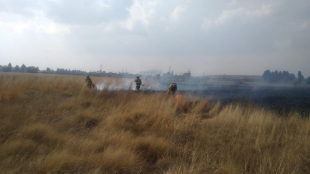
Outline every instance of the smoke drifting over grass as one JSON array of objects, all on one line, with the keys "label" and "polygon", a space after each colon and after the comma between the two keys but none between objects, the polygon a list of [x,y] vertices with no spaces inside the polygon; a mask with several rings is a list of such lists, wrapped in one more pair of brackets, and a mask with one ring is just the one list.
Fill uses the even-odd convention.
[{"label": "smoke drifting over grass", "polygon": [[98,82],[94,85],[97,87],[95,88],[101,91],[104,90],[112,91],[125,90],[132,90],[136,89],[132,87],[133,82],[134,81],[130,79],[126,79],[122,78],[124,79],[118,79],[114,81],[110,81],[103,79],[103,80]]},{"label": "smoke drifting over grass", "polygon": [[[135,79],[124,78],[120,78],[118,79],[104,79],[97,81],[97,83],[95,85],[97,90],[102,91],[102,90],[113,91],[125,91],[129,90],[132,91],[136,90],[136,85],[134,81]],[[142,84],[140,88],[140,90],[145,91],[161,91],[165,89],[161,88],[160,87],[159,82],[142,76],[141,78]]]}]

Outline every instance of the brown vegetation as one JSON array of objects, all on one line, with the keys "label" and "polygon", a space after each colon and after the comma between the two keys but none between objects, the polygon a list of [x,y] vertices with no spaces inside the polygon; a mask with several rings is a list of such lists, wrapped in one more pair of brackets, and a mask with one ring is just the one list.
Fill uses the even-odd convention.
[{"label": "brown vegetation", "polygon": [[[289,117],[282,117],[271,112],[251,106],[245,106],[238,104],[222,107],[218,104],[214,105],[207,100],[190,102],[184,97],[176,104],[173,97],[158,93],[149,94],[130,91],[109,91],[105,89],[101,91],[86,88],[85,77],[71,76],[10,74],[0,73],[0,173],[164,173],[168,174],[195,173],[310,173],[310,121],[300,118],[298,113],[291,113]],[[101,78],[94,78],[92,82],[97,83]],[[115,79],[105,79],[110,82]]]}]

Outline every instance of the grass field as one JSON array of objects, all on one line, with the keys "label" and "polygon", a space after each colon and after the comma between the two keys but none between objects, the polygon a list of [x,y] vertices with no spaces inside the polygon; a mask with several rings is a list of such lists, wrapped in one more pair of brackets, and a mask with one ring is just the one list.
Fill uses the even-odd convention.
[{"label": "grass field", "polygon": [[[199,173],[254,173],[267,174],[310,173],[310,119],[301,119],[298,113],[288,113],[289,117],[284,117],[263,109],[259,109],[252,105],[242,105],[238,103],[222,107],[220,103],[214,104],[206,100],[189,102],[184,96],[177,104],[174,97],[163,93],[137,93],[133,91],[108,91],[108,85],[101,91],[86,88],[85,77],[52,75],[0,73],[0,173],[116,173],[136,174],[153,173],[178,174]],[[119,79],[107,79],[105,84],[115,84]],[[99,77],[92,80],[96,83],[103,80]]]}]

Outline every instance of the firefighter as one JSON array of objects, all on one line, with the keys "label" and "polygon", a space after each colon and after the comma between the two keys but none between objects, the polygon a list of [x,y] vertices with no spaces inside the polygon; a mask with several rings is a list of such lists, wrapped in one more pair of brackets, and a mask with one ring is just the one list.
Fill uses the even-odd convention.
[{"label": "firefighter", "polygon": [[174,95],[177,89],[177,84],[176,83],[172,83],[169,87],[168,89],[168,93],[171,94],[173,94]]},{"label": "firefighter", "polygon": [[87,87],[92,88],[94,88],[95,85],[93,84],[91,79],[88,75],[85,80],[86,84],[87,82]]},{"label": "firefighter", "polygon": [[139,76],[137,76],[134,82],[136,83],[136,90],[139,91],[140,89],[140,87],[142,83],[141,78],[140,80]]}]

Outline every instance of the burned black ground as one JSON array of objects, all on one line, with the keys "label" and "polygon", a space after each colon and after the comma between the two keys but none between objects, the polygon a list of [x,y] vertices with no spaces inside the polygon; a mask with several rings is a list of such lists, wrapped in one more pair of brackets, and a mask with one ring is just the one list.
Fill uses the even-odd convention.
[{"label": "burned black ground", "polygon": [[282,115],[286,115],[293,112],[298,112],[304,117],[310,117],[310,88],[302,87],[261,87],[256,89],[251,86],[236,87],[228,87],[216,88],[210,88],[206,90],[180,91],[183,93],[188,93],[194,96],[198,96],[202,98],[208,98],[214,102],[220,102],[224,106],[228,104],[235,103],[239,103],[247,105],[253,105],[257,107],[266,109],[274,111]]}]

